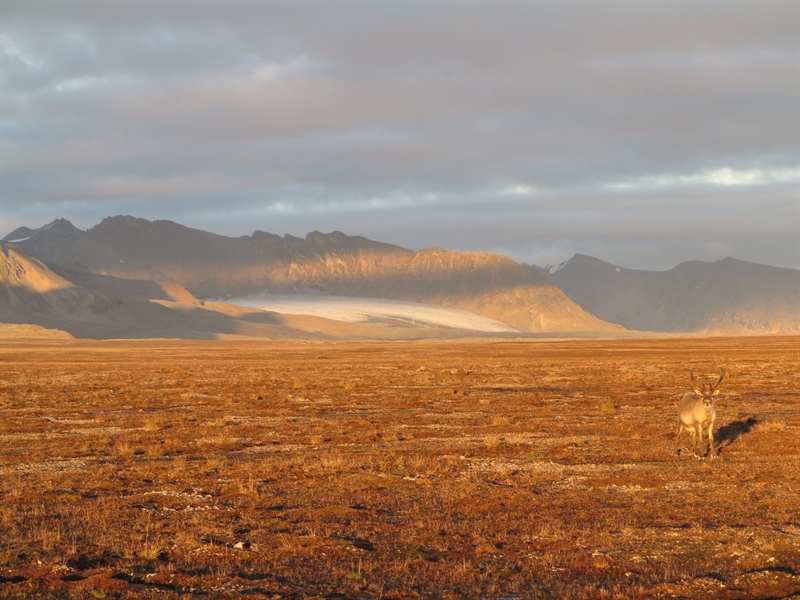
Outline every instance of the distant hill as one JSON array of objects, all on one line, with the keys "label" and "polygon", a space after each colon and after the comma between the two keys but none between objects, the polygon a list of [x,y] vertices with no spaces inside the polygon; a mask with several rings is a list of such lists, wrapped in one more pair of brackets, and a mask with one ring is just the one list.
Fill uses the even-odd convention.
[{"label": "distant hill", "polygon": [[40,229],[13,232],[10,236],[24,234],[16,243],[24,251],[48,264],[55,271],[71,281],[87,273],[117,278],[177,284],[201,299],[233,297],[266,291],[278,293],[317,291],[331,294],[408,300],[459,308],[512,325],[524,332],[623,331],[620,326],[602,321],[575,304],[539,270],[497,254],[429,249],[418,252],[337,232],[326,234],[311,232],[305,239],[256,231],[250,236],[231,238],[189,228],[170,221],[152,221],[126,216],[109,217],[84,233],[65,220],[58,220]]},{"label": "distant hill", "polygon": [[714,262],[688,261],[666,271],[646,271],[621,268],[586,255],[576,255],[550,274],[551,279],[571,298],[585,309],[603,319],[620,324],[630,329],[663,332],[693,332],[709,334],[800,334],[800,271],[767,266],[728,258]]},{"label": "distant hill", "polygon": [[45,337],[36,327],[17,327],[23,325],[35,325],[50,331],[52,337],[61,337],[56,332],[66,332],[71,336],[81,338],[149,338],[158,337],[195,339],[209,339],[229,335],[267,337],[316,337],[285,326],[276,316],[262,311],[249,311],[227,306],[205,308],[178,284],[136,280],[124,280],[78,270],[70,271],[75,279],[85,285],[79,285],[53,272],[41,261],[22,252],[13,244],[0,242],[0,322],[2,326],[2,337]]},{"label": "distant hill", "polygon": [[0,320],[9,323],[37,323],[36,318],[53,321],[76,319],[87,319],[94,320],[108,305],[104,299],[76,286],[71,282],[56,274],[40,261],[19,252],[12,245],[2,244],[0,248]]}]

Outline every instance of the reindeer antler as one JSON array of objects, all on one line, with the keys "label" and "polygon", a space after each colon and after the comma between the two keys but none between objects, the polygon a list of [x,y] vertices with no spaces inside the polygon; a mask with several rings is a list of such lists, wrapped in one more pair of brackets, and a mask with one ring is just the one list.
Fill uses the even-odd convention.
[{"label": "reindeer antler", "polygon": [[720,375],[718,380],[712,387],[712,389],[715,389],[722,381],[726,373],[724,368],[720,366]]}]

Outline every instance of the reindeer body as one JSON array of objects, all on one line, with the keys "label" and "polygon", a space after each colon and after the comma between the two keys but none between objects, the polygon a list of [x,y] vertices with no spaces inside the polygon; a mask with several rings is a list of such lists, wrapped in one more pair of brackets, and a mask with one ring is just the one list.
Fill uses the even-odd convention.
[{"label": "reindeer body", "polygon": [[680,401],[678,413],[678,430],[676,438],[684,431],[688,431],[691,436],[695,452],[699,455],[698,451],[703,444],[703,431],[707,432],[708,442],[708,452],[712,459],[716,457],[713,434],[714,422],[716,418],[715,403],[715,398],[719,393],[718,387],[725,374],[725,370],[720,367],[720,376],[716,383],[697,381],[692,368],[690,374],[695,387],[694,393],[685,394]]}]

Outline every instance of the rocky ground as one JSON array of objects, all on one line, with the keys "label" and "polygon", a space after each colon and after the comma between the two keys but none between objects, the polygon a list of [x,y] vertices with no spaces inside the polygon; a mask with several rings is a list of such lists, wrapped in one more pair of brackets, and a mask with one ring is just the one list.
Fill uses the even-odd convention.
[{"label": "rocky ground", "polygon": [[[189,595],[213,598],[784,598],[800,594],[800,339],[776,337],[652,340],[317,343],[5,340],[0,346],[0,597],[177,598]],[[677,398],[690,390],[689,367],[712,377],[721,365],[728,369],[717,408],[718,459],[698,458],[675,435]]]}]

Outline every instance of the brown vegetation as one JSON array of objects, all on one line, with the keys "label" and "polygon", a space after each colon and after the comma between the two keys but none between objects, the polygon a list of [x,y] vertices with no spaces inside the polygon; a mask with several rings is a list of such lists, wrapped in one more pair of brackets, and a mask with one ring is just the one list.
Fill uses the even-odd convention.
[{"label": "brown vegetation", "polygon": [[[0,347],[0,597],[175,598],[193,594],[213,598],[475,598],[784,597],[800,593],[800,366],[797,338],[586,341],[496,341],[348,343],[3,341]],[[727,368],[723,396],[717,401],[719,461],[700,460],[674,443],[678,398],[690,388],[689,367],[711,374]]]}]

